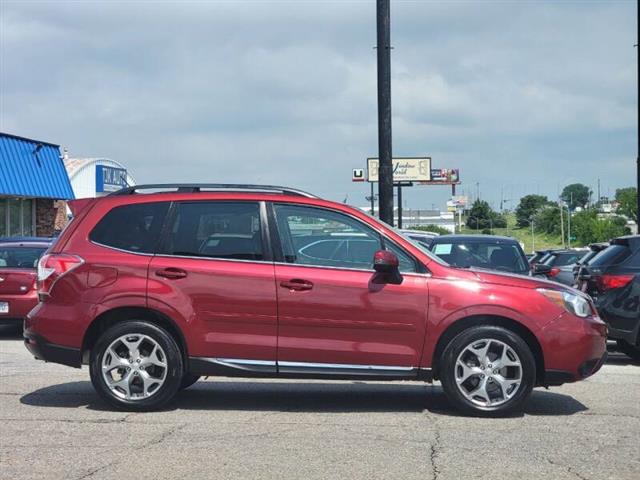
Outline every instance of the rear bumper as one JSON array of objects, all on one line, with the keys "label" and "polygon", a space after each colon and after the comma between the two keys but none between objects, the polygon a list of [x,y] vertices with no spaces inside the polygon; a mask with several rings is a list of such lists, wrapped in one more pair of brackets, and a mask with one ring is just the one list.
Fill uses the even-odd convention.
[{"label": "rear bumper", "polygon": [[81,354],[79,349],[69,347],[50,343],[42,336],[32,333],[25,332],[24,337],[24,343],[26,348],[36,359],[43,360],[47,362],[57,363],[77,368],[81,368]]},{"label": "rear bumper", "polygon": [[23,320],[27,315],[38,303],[37,293],[35,291],[31,291],[22,295],[8,295],[0,294],[0,302],[7,302],[9,305],[9,313],[5,314],[0,314],[0,323],[6,321]]}]

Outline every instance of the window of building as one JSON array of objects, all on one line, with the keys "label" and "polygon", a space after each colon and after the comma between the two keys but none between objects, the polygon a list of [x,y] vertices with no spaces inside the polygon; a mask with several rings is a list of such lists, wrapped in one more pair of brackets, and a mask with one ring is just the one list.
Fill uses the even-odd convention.
[{"label": "window of building", "polygon": [[35,236],[35,220],[34,212],[35,204],[33,199],[8,198],[4,198],[0,200],[0,237],[31,236]]}]

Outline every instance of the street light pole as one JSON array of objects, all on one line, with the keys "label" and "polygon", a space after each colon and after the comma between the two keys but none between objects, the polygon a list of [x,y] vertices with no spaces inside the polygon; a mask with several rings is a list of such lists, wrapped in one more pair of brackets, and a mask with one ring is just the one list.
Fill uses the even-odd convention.
[{"label": "street light pole", "polygon": [[393,226],[394,219],[393,202],[392,130],[391,107],[390,53],[390,0],[377,0],[376,6],[377,20],[377,43],[378,121],[379,165],[379,215],[381,220]]}]

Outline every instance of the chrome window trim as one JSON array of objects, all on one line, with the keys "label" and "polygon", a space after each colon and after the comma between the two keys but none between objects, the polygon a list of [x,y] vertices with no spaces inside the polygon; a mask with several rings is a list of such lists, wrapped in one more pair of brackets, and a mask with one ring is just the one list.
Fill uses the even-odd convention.
[{"label": "chrome window trim", "polygon": [[[371,225],[349,212],[345,212],[340,210],[333,210],[327,207],[310,204],[298,203],[293,201],[289,202],[277,201],[271,201],[272,208],[279,205],[304,207],[322,210],[330,212],[344,215],[361,224],[378,234],[382,240],[382,244],[384,247],[384,242],[388,241],[393,244],[414,261],[416,267],[421,266],[429,272],[427,265],[410,252],[406,251],[406,249],[396,241],[384,233],[383,229],[384,227],[376,225],[375,227]],[[401,272],[402,275],[409,274],[414,274],[425,275],[418,272]],[[274,227],[277,235],[280,236],[280,232],[278,232],[277,223]],[[274,208],[274,218],[277,222],[277,215]],[[322,268],[343,268],[341,267],[325,267],[319,266]],[[362,270],[360,269],[351,269],[346,267],[343,269],[352,270]],[[289,265],[299,265],[294,263],[286,263]]]},{"label": "chrome window trim", "polygon": [[[272,262],[276,265],[281,266],[307,268],[326,269],[335,270],[354,271],[367,273],[374,274],[376,270],[372,269],[363,269],[343,267],[326,266],[316,265],[311,265],[301,264],[282,262]],[[402,276],[412,276],[428,278],[432,278],[432,273],[430,272],[425,273],[413,272],[400,272]]]}]

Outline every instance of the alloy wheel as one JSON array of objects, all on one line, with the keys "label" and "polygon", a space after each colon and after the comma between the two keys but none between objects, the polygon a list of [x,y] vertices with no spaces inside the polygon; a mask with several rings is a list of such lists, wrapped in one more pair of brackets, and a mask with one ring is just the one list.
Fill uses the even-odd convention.
[{"label": "alloy wheel", "polygon": [[138,334],[127,334],[119,337],[110,344],[103,355],[101,365],[103,378],[107,386],[114,395],[122,399],[133,401],[149,398],[160,390],[166,379],[168,368],[166,354],[158,342],[148,335]]},{"label": "alloy wheel", "polygon": [[462,349],[455,363],[455,381],[458,388],[465,398],[474,404],[483,407],[493,407],[503,404],[513,398],[521,386],[523,373],[521,361],[514,349],[504,342],[499,340],[487,338],[475,340]]}]

